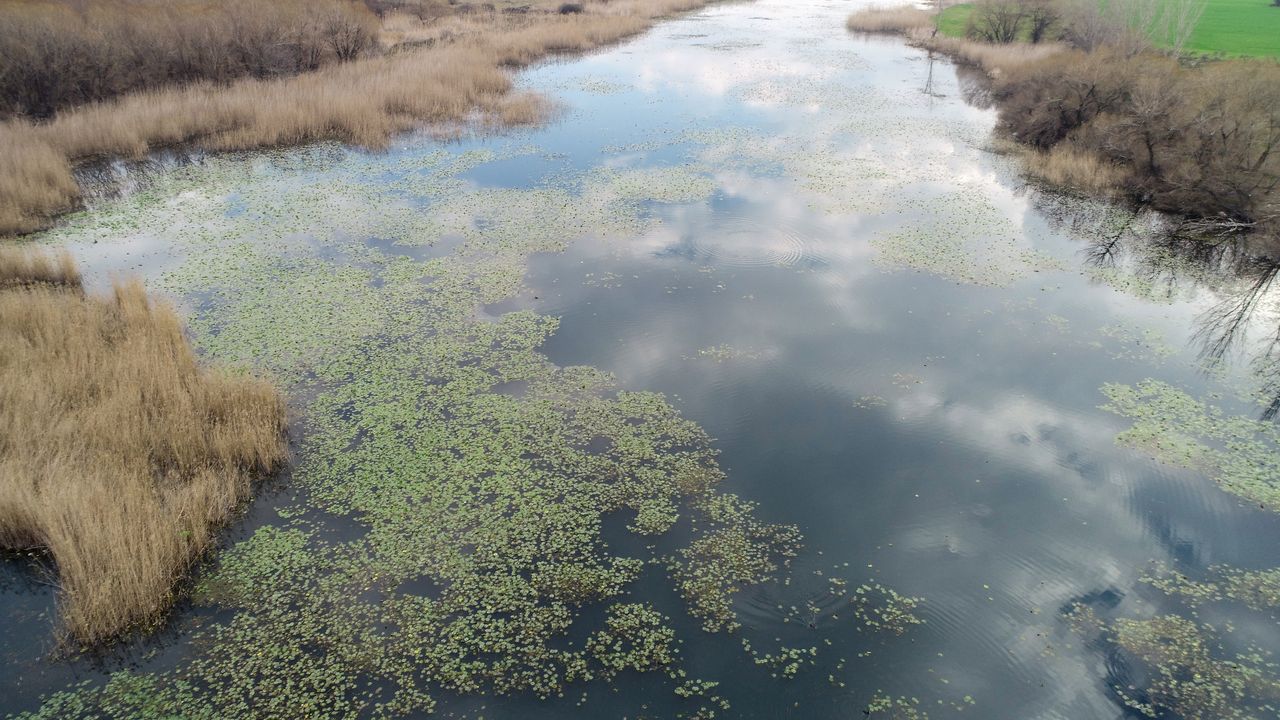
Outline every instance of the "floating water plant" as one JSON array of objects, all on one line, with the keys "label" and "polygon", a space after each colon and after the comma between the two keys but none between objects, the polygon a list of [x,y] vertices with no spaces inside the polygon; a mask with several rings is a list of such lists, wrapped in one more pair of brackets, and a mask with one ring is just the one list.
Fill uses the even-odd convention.
[{"label": "floating water plant", "polygon": [[1203,472],[1218,482],[1225,490],[1274,511],[1280,511],[1280,431],[1274,424],[1245,417],[1228,415],[1216,406],[1195,399],[1183,391],[1160,381],[1147,379],[1137,385],[1107,384],[1101,389],[1109,401],[1103,408],[1132,420],[1134,425],[1116,437],[1119,443],[1150,453],[1162,462]]},{"label": "floating water plant", "polygon": [[1174,716],[1191,720],[1257,720],[1275,716],[1278,708],[1274,703],[1280,698],[1280,683],[1275,676],[1275,666],[1258,652],[1222,657],[1213,629],[1176,615],[1164,615],[1146,619],[1121,618],[1107,623],[1088,606],[1076,605],[1068,617],[1080,631],[1098,638],[1120,652],[1126,660],[1137,663],[1146,678],[1141,688],[1117,685],[1112,688],[1124,705],[1152,718]]},{"label": "floating water plant", "polygon": [[1254,610],[1265,611],[1280,607],[1280,569],[1247,570],[1220,565],[1208,567],[1209,577],[1202,580],[1195,580],[1162,564],[1156,566],[1153,571],[1143,576],[1144,581],[1168,593],[1177,595],[1193,605],[1229,600],[1239,602]]},{"label": "floating water plant", "polygon": [[[574,237],[632,235],[657,222],[649,203],[699,201],[715,186],[691,168],[590,173],[531,189],[481,188],[464,179],[478,164],[533,150],[519,148],[501,152],[427,155],[381,167],[378,184],[363,181],[376,167],[357,154],[290,172],[284,189],[271,168],[225,160],[157,184],[150,208],[131,203],[139,234],[178,217],[217,229],[185,237],[187,260],[164,279],[200,309],[192,326],[206,355],[267,366],[291,382],[303,429],[293,481],[300,503],[280,509],[281,520],[226,551],[194,588],[197,601],[227,610],[227,619],[194,632],[191,657],[168,672],[116,675],[104,686],[84,686],[51,696],[36,717],[329,717],[393,716],[432,710],[441,692],[562,696],[570,685],[635,672],[669,672],[675,694],[703,704],[705,716],[728,704],[710,693],[714,680],[685,676],[674,624],[634,591],[647,564],[663,563],[688,613],[711,633],[741,627],[734,599],[746,586],[779,580],[802,547],[797,528],[761,521],[753,504],[718,488],[724,478],[708,436],[657,394],[623,390],[598,369],[554,366],[537,348],[557,329],[556,319],[521,310],[491,314],[493,304],[519,296],[531,253],[561,250]],[[856,603],[865,627],[900,632],[913,605],[889,595]],[[609,527],[644,538],[652,549],[622,554],[603,540]],[[372,242],[353,239],[364,221],[385,233]],[[80,231],[67,226],[56,237],[74,242]],[[215,182],[191,194],[202,171]],[[569,630],[596,617],[581,636]]]}]

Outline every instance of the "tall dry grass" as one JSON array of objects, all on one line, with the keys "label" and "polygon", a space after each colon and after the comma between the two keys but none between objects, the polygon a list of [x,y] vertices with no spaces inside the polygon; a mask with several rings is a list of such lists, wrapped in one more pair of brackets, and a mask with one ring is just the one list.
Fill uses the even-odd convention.
[{"label": "tall dry grass", "polygon": [[73,205],[79,197],[72,170],[77,162],[104,157],[136,158],[161,147],[189,144],[212,150],[238,150],[336,140],[374,148],[382,147],[393,134],[422,123],[465,120],[477,111],[500,122],[536,122],[546,106],[523,96],[510,94],[512,83],[508,68],[524,65],[552,53],[585,51],[640,32],[661,16],[702,6],[707,0],[603,0],[586,4],[584,13],[483,11],[451,16],[410,33],[422,45],[410,50],[334,65],[312,72],[283,78],[245,79],[226,85],[203,83],[131,94],[116,100],[76,107],[42,123],[19,120],[0,125],[0,151],[21,147],[21,152],[0,152],[0,235],[29,232],[47,225],[51,217]]},{"label": "tall dry grass", "polygon": [[46,117],[63,108],[116,96],[122,93],[201,80],[225,82],[244,76],[265,77],[308,71],[333,62],[349,60],[374,47],[378,20],[359,0],[96,0],[0,0],[0,56],[7,61],[0,67],[0,116],[12,115]]},{"label": "tall dry grass", "polygon": [[989,43],[966,39],[933,34],[931,28],[917,29],[907,32],[908,41],[912,44],[946,54],[954,60],[979,67],[990,75],[997,76],[1022,66],[1049,58],[1067,49],[1064,45],[1055,42],[1027,43]]},{"label": "tall dry grass", "polygon": [[53,256],[40,252],[29,252],[18,248],[0,247],[0,289],[43,285],[62,286],[77,290],[81,287],[81,275],[69,252],[64,250]]},{"label": "tall dry grass", "polygon": [[97,642],[158,617],[173,601],[175,581],[213,539],[213,532],[249,494],[252,480],[278,467],[285,460],[284,407],[278,391],[260,379],[199,367],[172,308],[150,301],[138,281],[117,283],[110,298],[83,294],[75,267],[65,255],[55,259],[7,248],[0,252],[0,449],[0,548],[45,548],[56,565],[62,624],[81,643]]},{"label": "tall dry grass", "polygon": [[934,14],[913,5],[891,6],[893,7],[872,6],[855,12],[848,17],[846,25],[849,30],[860,32],[899,33],[907,33],[914,30],[924,28],[931,30],[934,24]]},{"label": "tall dry grass", "polygon": [[1066,144],[1060,144],[1047,151],[1039,151],[1017,144],[1018,154],[1022,157],[1025,173],[1055,188],[1069,190],[1084,196],[1108,197],[1117,193],[1117,189],[1122,187],[1127,178],[1127,174],[1122,167],[1106,160],[1095,153]]},{"label": "tall dry grass", "polygon": [[945,54],[960,62],[974,65],[994,76],[1013,68],[1051,56],[1065,49],[1064,45],[1049,42],[1033,44],[1023,43],[989,43],[943,35],[935,32],[935,13],[910,4],[890,7],[874,6],[855,12],[847,18],[846,25],[852,31],[903,34],[910,44]]}]

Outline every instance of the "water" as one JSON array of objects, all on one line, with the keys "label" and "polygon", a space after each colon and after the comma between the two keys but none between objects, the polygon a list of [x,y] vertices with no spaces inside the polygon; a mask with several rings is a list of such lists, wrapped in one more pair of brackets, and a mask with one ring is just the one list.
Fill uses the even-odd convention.
[{"label": "water", "polygon": [[[995,112],[972,101],[980,91],[971,75],[894,39],[850,36],[842,23],[856,2],[762,0],[718,6],[663,24],[634,41],[581,58],[543,63],[520,74],[520,85],[558,99],[562,113],[546,127],[442,145],[426,137],[407,137],[385,155],[324,147],[168,165],[123,199],[103,199],[45,239],[71,247],[99,289],[117,272],[139,272],[193,314],[193,332],[208,356],[269,368],[289,383],[296,408],[333,384],[319,359],[336,346],[386,347],[380,328],[411,305],[383,305],[331,277],[332,267],[378,267],[397,256],[423,264],[469,251],[473,266],[522,283],[492,282],[474,321],[489,324],[520,310],[560,319],[539,350],[559,367],[589,365],[614,375],[620,388],[659,392],[714,439],[727,490],[756,503],[761,520],[799,526],[806,546],[788,573],[737,594],[738,634],[703,633],[659,570],[645,570],[631,593],[671,617],[688,675],[718,682],[728,717],[856,717],[877,695],[916,699],[930,717],[1105,718],[1136,716],[1120,693],[1144,702],[1159,670],[1068,620],[1073,603],[1084,603],[1109,622],[1171,614],[1211,624],[1221,646],[1214,655],[1280,648],[1273,610],[1227,601],[1193,606],[1141,579],[1164,566],[1203,580],[1219,565],[1256,570],[1280,566],[1276,513],[1224,490],[1195,468],[1176,467],[1115,440],[1133,421],[1104,409],[1103,386],[1158,380],[1242,418],[1258,417],[1251,363],[1271,309],[1264,300],[1249,339],[1208,372],[1201,355],[1212,309],[1237,296],[1242,283],[1227,269],[1158,249],[1143,234],[1154,220],[1026,187],[1012,161],[991,150]],[[49,657],[54,594],[28,559],[11,559],[0,576],[3,711],[33,709],[43,694],[126,667],[162,673],[202,654],[198,628],[227,621],[228,612],[183,604],[167,630],[99,657]],[[697,710],[663,673],[631,673],[568,687],[562,700],[432,692],[446,717],[673,717]],[[903,635],[851,627],[830,590],[829,578],[878,583],[923,601]],[[228,545],[266,525],[285,525],[310,496],[285,479],[229,531]],[[764,652],[783,646],[817,650],[793,679],[743,653],[743,636]],[[642,541],[607,522],[602,537],[612,552],[643,554]],[[315,523],[334,536],[360,537],[366,526],[317,511]],[[294,429],[299,465],[307,462],[306,421]],[[598,624],[604,614],[591,606],[580,622]],[[1118,237],[1111,256],[1098,258],[1110,235]]]}]

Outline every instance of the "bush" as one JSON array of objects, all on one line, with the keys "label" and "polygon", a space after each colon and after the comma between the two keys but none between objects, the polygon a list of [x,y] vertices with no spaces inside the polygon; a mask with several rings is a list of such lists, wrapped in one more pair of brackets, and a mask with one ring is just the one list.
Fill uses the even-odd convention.
[{"label": "bush", "polygon": [[966,36],[973,40],[1001,44],[1011,43],[1019,38],[1023,23],[1027,16],[1027,5],[1018,0],[983,0],[975,4],[974,9],[969,18],[966,30]]},{"label": "bush", "polygon": [[1012,69],[996,81],[994,92],[1000,107],[1000,125],[1016,139],[1044,153],[1068,142],[1076,153],[1089,153],[1106,165],[1122,171],[1131,198],[1159,210],[1202,221],[1194,224],[1203,229],[1230,228],[1280,234],[1280,65],[1261,61],[1226,61],[1190,69],[1167,57],[1148,53],[1127,55],[1104,50],[1091,53],[1074,51]]},{"label": "bush", "polygon": [[313,70],[327,63],[352,59],[372,48],[377,33],[377,19],[361,4],[345,0],[275,0],[265,4],[250,0],[202,0],[202,4],[175,5],[158,0],[116,0],[87,4],[63,0],[47,0],[39,3],[0,3],[0,56],[7,60],[0,68],[0,117],[18,115],[46,117],[73,105],[107,99],[130,91],[201,81],[223,83],[245,75],[261,78]]},{"label": "bush", "polygon": [[1002,125],[1015,139],[1042,151],[1047,150],[1101,114],[1118,107],[1125,102],[1132,85],[1131,66],[1108,53],[1062,52],[1047,58],[1010,68],[995,83],[993,95],[1001,107],[1000,116]]}]

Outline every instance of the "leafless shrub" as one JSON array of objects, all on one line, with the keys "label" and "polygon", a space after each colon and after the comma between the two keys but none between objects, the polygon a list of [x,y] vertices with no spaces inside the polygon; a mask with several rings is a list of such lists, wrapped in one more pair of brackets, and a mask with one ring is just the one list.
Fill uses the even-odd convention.
[{"label": "leafless shrub", "polygon": [[7,59],[0,67],[0,115],[47,117],[66,107],[111,98],[127,92],[204,80],[223,83],[245,76],[264,78],[312,70],[332,62],[353,59],[373,47],[378,21],[361,3],[350,0],[274,0],[268,4],[244,0],[206,0],[178,5],[158,0],[108,0],[85,5],[69,0],[45,0],[29,3],[0,3],[0,57]]},{"label": "leafless shrub", "polygon": [[477,112],[518,123],[533,121],[547,109],[526,99],[506,101],[512,84],[508,69],[556,52],[583,51],[640,32],[660,16],[699,7],[706,0],[614,0],[594,6],[593,12],[561,16],[550,6],[535,14],[459,16],[411,31],[412,50],[328,65],[314,72],[264,79],[244,79],[226,84],[201,83],[128,94],[112,101],[84,105],[62,112],[46,123],[21,120],[0,123],[0,234],[29,232],[47,224],[51,216],[72,206],[79,193],[71,173],[74,162],[100,157],[138,157],[157,147],[190,144],[212,150],[237,150],[292,145],[331,139],[375,148],[383,146],[393,133],[424,123],[460,121]]},{"label": "leafless shrub", "polygon": [[1013,42],[1019,38],[1024,21],[1027,17],[1028,5],[1020,0],[981,0],[975,3],[966,28],[966,35],[971,39],[989,43],[1004,44]]}]

